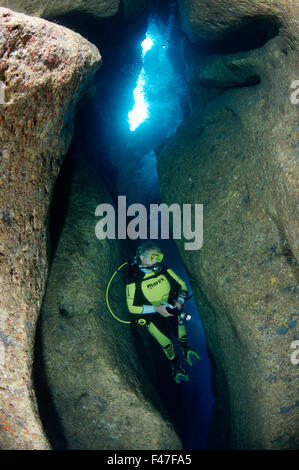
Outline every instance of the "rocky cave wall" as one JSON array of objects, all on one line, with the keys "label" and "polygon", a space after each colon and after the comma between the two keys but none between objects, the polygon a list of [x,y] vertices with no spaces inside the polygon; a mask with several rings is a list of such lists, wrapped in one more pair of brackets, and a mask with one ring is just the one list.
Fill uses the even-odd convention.
[{"label": "rocky cave wall", "polygon": [[1,178],[0,260],[1,266],[1,335],[0,339],[1,387],[1,448],[47,448],[48,444],[40,425],[31,379],[34,335],[47,275],[47,245],[46,241],[47,213],[51,198],[51,192],[63,158],[72,139],[75,108],[78,101],[83,95],[100,63],[100,55],[98,49],[76,33],[41,19],[29,17],[0,7],[0,78],[5,87],[5,103],[0,106]]},{"label": "rocky cave wall", "polygon": [[30,15],[52,20],[58,17],[72,12],[89,14],[96,18],[109,18],[119,14],[121,19],[126,22],[135,18],[146,11],[148,11],[152,4],[152,0],[143,1],[145,0],[60,0],[56,2],[49,0],[1,0],[1,6],[10,8],[15,11],[21,12]]},{"label": "rocky cave wall", "polygon": [[[184,251],[182,241],[178,241],[180,252],[188,270],[206,334],[208,346],[214,359],[216,400],[208,445],[215,447],[228,447],[236,449],[288,449],[298,447],[296,425],[298,414],[296,367],[290,360],[291,344],[298,333],[298,239],[298,106],[291,102],[291,83],[298,78],[299,3],[291,1],[195,1],[179,0],[183,28],[193,42],[197,53],[189,69],[193,109],[192,117],[183,124],[163,151],[158,152],[158,166],[162,200],[168,204],[204,204],[204,232],[203,247],[198,251]],[[240,47],[243,27],[248,35],[257,35],[256,24],[261,24],[260,38],[255,48],[242,51]],[[202,53],[209,48],[212,54]]]},{"label": "rocky cave wall", "polygon": [[[73,125],[76,105],[89,89],[94,74],[100,67],[101,56],[97,48],[78,34],[61,26],[39,18],[27,16],[2,7],[7,6],[21,10],[21,2],[1,2],[0,13],[0,80],[4,87],[4,102],[0,107],[1,163],[1,213],[0,224],[1,240],[0,244],[1,320],[0,341],[1,449],[46,449],[50,446],[40,421],[32,379],[33,349],[36,325],[40,310],[48,272],[48,213],[54,185],[62,162],[73,136]],[[31,14],[43,16],[42,4],[54,6],[54,2],[26,2]],[[122,11],[126,21],[126,11],[136,14],[143,9],[141,1],[127,2]],[[99,16],[106,16],[107,2],[100,2],[103,10],[101,15],[97,1]]]}]

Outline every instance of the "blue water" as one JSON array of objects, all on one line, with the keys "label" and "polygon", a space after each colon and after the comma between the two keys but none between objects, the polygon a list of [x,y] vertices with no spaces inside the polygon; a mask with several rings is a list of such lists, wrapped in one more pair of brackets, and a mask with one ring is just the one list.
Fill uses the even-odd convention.
[{"label": "blue water", "polygon": [[128,115],[128,119],[130,130],[134,132],[143,122],[147,122],[147,132],[153,135],[154,139],[153,144],[159,135],[163,135],[164,139],[173,133],[173,132],[183,119],[182,102],[186,93],[186,85],[183,78],[174,67],[171,60],[170,50],[173,46],[173,35],[175,32],[175,4],[172,2],[167,22],[162,21],[157,13],[153,13],[148,20],[148,27],[144,38],[140,45],[140,54],[142,65],[133,94],[134,98],[134,106]]}]

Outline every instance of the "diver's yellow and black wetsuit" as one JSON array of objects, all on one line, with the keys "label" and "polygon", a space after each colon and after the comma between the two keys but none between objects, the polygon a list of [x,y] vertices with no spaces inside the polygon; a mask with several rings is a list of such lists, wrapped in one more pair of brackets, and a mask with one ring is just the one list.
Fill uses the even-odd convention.
[{"label": "diver's yellow and black wetsuit", "polygon": [[135,274],[128,277],[126,288],[126,293],[127,305],[133,322],[141,326],[146,327],[149,332],[158,342],[161,346],[167,358],[172,362],[176,357],[174,347],[170,337],[171,330],[176,337],[180,345],[187,344],[186,329],[185,325],[179,325],[179,321],[178,317],[164,317],[155,311],[155,306],[159,305],[163,302],[174,305],[177,300],[183,301],[187,298],[188,294],[186,283],[171,269],[163,265],[159,265],[159,272],[154,272],[153,270],[140,267],[135,269]]}]

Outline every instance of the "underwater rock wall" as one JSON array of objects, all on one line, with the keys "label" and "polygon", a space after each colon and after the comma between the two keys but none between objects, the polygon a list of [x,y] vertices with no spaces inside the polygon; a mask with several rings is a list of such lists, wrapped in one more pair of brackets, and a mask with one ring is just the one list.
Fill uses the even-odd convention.
[{"label": "underwater rock wall", "polygon": [[[296,366],[291,363],[291,344],[298,331],[298,246],[298,105],[292,102],[292,82],[298,78],[298,2],[287,1],[281,2],[194,1],[180,0],[183,26],[197,46],[197,57],[190,68],[190,88],[193,101],[193,116],[183,124],[157,159],[162,200],[168,204],[204,204],[203,247],[198,251],[185,251],[181,240],[177,243],[188,272],[200,311],[209,347],[216,367],[215,380],[216,400],[209,441],[209,447],[228,447],[236,449],[289,449],[298,447],[296,432],[297,402]],[[248,24],[248,20],[262,20],[260,24],[259,43],[253,49],[230,51],[237,46],[241,27],[246,25],[246,34],[254,36],[256,23]],[[207,56],[204,52],[209,46],[214,53]]]},{"label": "underwater rock wall", "polygon": [[31,378],[34,336],[47,274],[47,213],[54,184],[62,161],[73,135],[73,121],[76,105],[83,96],[93,75],[100,65],[100,55],[97,48],[79,35],[62,27],[37,18],[32,18],[0,7],[0,79],[5,88],[4,104],[0,105],[0,285],[1,296],[0,369],[1,378],[0,391],[1,402],[0,409],[1,429],[0,448],[5,449],[44,449],[49,447],[40,423]]},{"label": "underwater rock wall", "polygon": [[29,15],[41,17],[48,19],[55,19],[55,17],[74,12],[81,13],[86,13],[98,18],[104,18],[111,17],[121,12],[122,17],[126,20],[130,19],[141,13],[151,6],[151,0],[67,0],[61,0],[57,1],[49,0],[1,0],[1,6],[10,8],[16,11],[25,13]]},{"label": "underwater rock wall", "polygon": [[130,21],[147,12],[149,12],[153,4],[153,0],[120,0],[120,10],[122,17],[125,22]]},{"label": "underwater rock wall", "polygon": [[[67,449],[137,449],[180,449],[182,445],[164,411],[155,407],[159,403],[159,399],[144,372],[134,344],[130,325],[119,323],[108,311],[105,298],[107,284],[114,271],[122,262],[118,240],[98,240],[95,235],[95,210],[98,204],[113,203],[101,180],[84,161],[76,165],[71,184],[65,221],[59,239],[48,281],[42,309],[42,338],[45,372],[54,404],[63,427]],[[112,309],[119,318],[128,320],[124,283],[122,275],[118,274],[112,284],[109,296]],[[51,223],[55,224],[55,213]]]},{"label": "underwater rock wall", "polygon": [[51,19],[59,15],[75,11],[78,11],[82,13],[87,13],[101,17],[109,17],[114,15],[118,12],[120,0],[60,0],[55,2],[46,0],[2,0],[1,5],[26,14]]},{"label": "underwater rock wall", "polygon": [[189,37],[194,43],[201,44],[208,40],[218,40],[222,41],[226,36],[250,23],[258,18],[271,20],[280,25],[289,33],[297,36],[297,30],[298,26],[297,22],[298,6],[297,0],[247,0],[241,2],[237,0],[204,0],[178,0],[182,27]]}]

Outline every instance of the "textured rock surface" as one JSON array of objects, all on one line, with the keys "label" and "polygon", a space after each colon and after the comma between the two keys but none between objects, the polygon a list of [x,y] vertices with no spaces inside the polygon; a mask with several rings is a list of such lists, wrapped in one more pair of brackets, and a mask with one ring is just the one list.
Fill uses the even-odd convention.
[{"label": "textured rock surface", "polygon": [[37,413],[31,379],[32,353],[36,320],[39,313],[47,272],[46,232],[47,214],[53,185],[63,158],[72,138],[74,113],[76,104],[83,95],[86,87],[100,63],[100,56],[97,48],[77,34],[62,27],[37,18],[32,18],[0,7],[0,80],[5,84],[5,102],[0,108],[0,278],[1,304],[0,345],[0,372],[1,376],[0,391],[1,402],[0,409],[0,447],[6,449],[40,449],[48,447]]},{"label": "textured rock surface", "polygon": [[191,39],[196,42],[201,42],[206,39],[211,40],[223,39],[226,33],[231,34],[232,31],[242,27],[257,18],[270,18],[285,28],[291,33],[296,33],[297,27],[297,22],[298,4],[297,0],[248,0],[244,1],[228,0],[189,0],[178,0],[183,27]]},{"label": "textured rock surface", "polygon": [[60,0],[56,2],[45,0],[2,0],[1,5],[27,14],[51,19],[53,17],[74,11],[78,11],[84,13],[89,13],[101,17],[109,17],[114,15],[118,12],[120,0]]},{"label": "textured rock surface", "polygon": [[204,244],[199,252],[184,252],[182,242],[177,242],[187,268],[201,313],[209,347],[215,359],[217,397],[212,425],[211,446],[258,449],[287,449],[296,447],[296,425],[298,413],[296,366],[291,363],[291,342],[298,338],[298,240],[298,105],[291,104],[291,83],[298,78],[298,2],[180,1],[184,23],[193,39],[221,38],[224,30],[227,35],[245,22],[247,16],[256,17],[266,12],[282,25],[278,34],[259,48],[235,54],[218,54],[200,59],[193,64],[192,87],[195,113],[179,130],[158,159],[162,198],[165,203],[202,203],[204,207]]},{"label": "textured rock surface", "polygon": [[139,15],[145,12],[149,11],[152,6],[153,2],[152,0],[121,0],[121,5],[120,9],[122,13],[122,15],[125,21],[127,20],[131,20],[135,18]]},{"label": "textured rock surface", "polygon": [[126,20],[140,13],[151,4],[151,0],[78,0],[61,0],[57,1],[47,0],[1,0],[1,6],[5,7],[34,16],[44,17],[42,18],[51,19],[72,12],[87,13],[100,18],[115,16],[120,10]]},{"label": "textured rock surface", "polygon": [[[42,332],[45,369],[54,403],[64,428],[68,449],[181,449],[181,443],[172,426],[157,410],[151,402],[158,399],[141,367],[141,363],[136,353],[130,326],[119,323],[109,314],[105,300],[106,286],[115,269],[122,263],[117,240],[98,240],[95,235],[95,226],[98,219],[94,215],[97,204],[112,202],[99,178],[93,177],[86,164],[83,170],[80,166],[75,172],[71,186],[67,213],[51,269],[42,310]],[[113,282],[110,295],[112,308],[119,318],[128,319],[122,276],[118,275]]]}]

